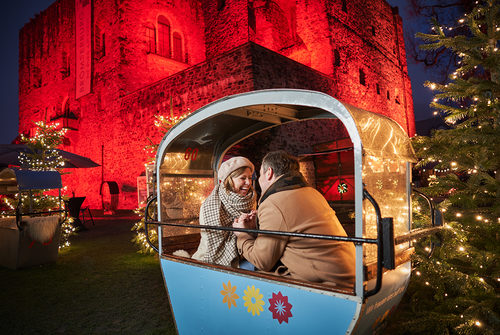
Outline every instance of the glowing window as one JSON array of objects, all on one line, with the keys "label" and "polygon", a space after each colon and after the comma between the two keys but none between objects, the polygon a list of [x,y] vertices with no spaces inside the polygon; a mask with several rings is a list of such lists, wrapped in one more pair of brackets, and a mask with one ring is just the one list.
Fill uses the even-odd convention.
[{"label": "glowing window", "polygon": [[170,37],[171,27],[169,21],[163,16],[158,17],[158,54],[167,57],[171,57],[171,46]]}]

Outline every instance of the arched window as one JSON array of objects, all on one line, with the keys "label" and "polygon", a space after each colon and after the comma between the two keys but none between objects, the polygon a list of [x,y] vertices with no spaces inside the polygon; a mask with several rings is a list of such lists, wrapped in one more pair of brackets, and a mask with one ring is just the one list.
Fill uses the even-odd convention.
[{"label": "arched window", "polygon": [[171,46],[170,41],[171,27],[169,21],[163,16],[159,16],[158,21],[158,50],[157,50],[159,55],[167,57],[171,57]]},{"label": "arched window", "polygon": [[182,38],[180,34],[176,32],[174,32],[173,35],[173,59],[174,59],[178,61],[183,62],[183,53],[182,42]]}]

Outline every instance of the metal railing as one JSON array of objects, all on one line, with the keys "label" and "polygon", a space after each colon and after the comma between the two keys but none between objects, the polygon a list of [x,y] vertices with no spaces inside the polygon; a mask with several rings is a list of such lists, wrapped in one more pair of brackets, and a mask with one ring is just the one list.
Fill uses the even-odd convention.
[{"label": "metal railing", "polygon": [[375,288],[365,292],[364,296],[367,297],[377,294],[382,286],[382,268],[395,269],[393,222],[392,218],[382,218],[378,204],[365,188],[363,191],[364,198],[370,201],[375,208],[377,219],[377,238],[365,238],[318,234],[303,233],[280,231],[214,226],[193,224],[189,223],[198,220],[198,217],[183,218],[177,219],[168,219],[164,221],[159,221],[153,220],[149,215],[149,209],[151,205],[157,198],[155,197],[149,200],[145,209],[145,230],[146,240],[150,247],[157,252],[160,253],[159,249],[150,241],[148,225],[153,224],[159,226],[164,226],[190,228],[206,229],[223,231],[242,232],[253,234],[259,234],[317,239],[333,241],[350,242],[359,245],[364,243],[377,245],[377,274]]}]

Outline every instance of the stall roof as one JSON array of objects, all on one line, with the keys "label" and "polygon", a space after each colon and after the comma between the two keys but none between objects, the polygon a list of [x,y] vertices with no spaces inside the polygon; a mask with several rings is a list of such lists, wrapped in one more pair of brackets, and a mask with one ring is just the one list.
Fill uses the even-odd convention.
[{"label": "stall roof", "polygon": [[6,186],[8,190],[14,190],[8,187],[14,187],[19,191],[34,189],[51,189],[62,188],[62,185],[60,173],[56,171],[42,171],[24,170],[6,168],[0,171],[0,182],[2,186]]}]

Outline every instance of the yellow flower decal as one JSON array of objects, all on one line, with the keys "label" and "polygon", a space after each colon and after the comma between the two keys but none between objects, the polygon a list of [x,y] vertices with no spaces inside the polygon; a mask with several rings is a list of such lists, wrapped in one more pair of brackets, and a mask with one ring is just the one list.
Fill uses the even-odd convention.
[{"label": "yellow flower decal", "polygon": [[232,304],[236,307],[236,301],[239,297],[235,292],[235,291],[237,287],[235,286],[231,286],[230,280],[229,282],[228,280],[228,284],[223,283],[223,288],[225,289],[220,291],[220,293],[224,296],[223,301],[223,303],[227,303],[230,310]]},{"label": "yellow flower decal", "polygon": [[265,303],[263,300],[263,295],[259,293],[259,289],[255,289],[254,285],[251,287],[247,286],[247,290],[244,290],[245,296],[242,297],[245,301],[244,306],[247,307],[247,311],[250,313],[251,312],[253,316],[257,313],[257,315],[260,315],[260,312],[263,311],[263,306]]}]

